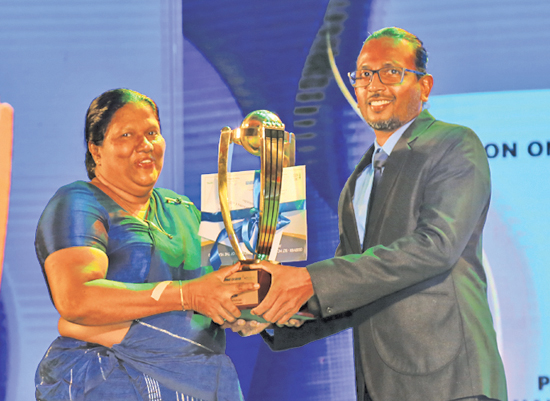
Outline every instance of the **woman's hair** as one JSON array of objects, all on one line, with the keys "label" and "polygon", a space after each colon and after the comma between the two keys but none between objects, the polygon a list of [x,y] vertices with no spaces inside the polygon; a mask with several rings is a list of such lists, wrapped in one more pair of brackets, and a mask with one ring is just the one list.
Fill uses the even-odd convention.
[{"label": "woman's hair", "polygon": [[107,91],[102,94],[93,100],[87,111],[85,125],[85,138],[86,150],[85,163],[89,180],[95,178],[95,170],[96,164],[89,150],[88,145],[90,142],[98,146],[102,146],[107,129],[115,112],[127,104],[145,102],[152,108],[160,125],[159,113],[157,104],[150,98],[133,90],[121,88]]}]

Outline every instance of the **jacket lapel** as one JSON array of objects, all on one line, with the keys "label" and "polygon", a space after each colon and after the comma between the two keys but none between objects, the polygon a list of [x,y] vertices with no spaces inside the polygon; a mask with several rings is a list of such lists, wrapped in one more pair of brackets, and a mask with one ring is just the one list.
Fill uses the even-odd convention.
[{"label": "jacket lapel", "polygon": [[355,188],[357,178],[364,168],[371,163],[374,146],[372,145],[367,151],[348,179],[342,191],[339,203],[339,230],[346,240],[350,248],[346,253],[361,253],[361,246],[359,236],[357,229],[356,218],[353,206],[353,199]]},{"label": "jacket lapel", "polygon": [[382,228],[383,218],[387,204],[386,200],[394,187],[400,173],[407,164],[415,141],[435,120],[427,110],[423,110],[420,114],[404,133],[396,144],[386,162],[381,180],[374,195],[373,202],[368,219],[366,230],[366,239],[364,242],[364,249],[374,245],[373,242]]}]

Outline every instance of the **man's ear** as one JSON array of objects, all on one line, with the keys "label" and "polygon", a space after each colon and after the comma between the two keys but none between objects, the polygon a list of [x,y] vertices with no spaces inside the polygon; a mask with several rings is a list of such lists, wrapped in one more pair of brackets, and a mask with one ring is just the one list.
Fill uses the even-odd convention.
[{"label": "man's ear", "polygon": [[426,74],[420,78],[421,92],[421,98],[422,102],[427,102],[432,88],[433,86],[433,78],[430,74]]}]

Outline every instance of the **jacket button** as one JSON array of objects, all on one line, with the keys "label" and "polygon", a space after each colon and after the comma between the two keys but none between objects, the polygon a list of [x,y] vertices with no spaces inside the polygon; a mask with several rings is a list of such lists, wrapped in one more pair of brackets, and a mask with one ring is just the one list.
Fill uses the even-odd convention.
[{"label": "jacket button", "polygon": [[332,314],[333,309],[331,307],[327,307],[326,310],[326,312],[330,314],[331,312]]}]

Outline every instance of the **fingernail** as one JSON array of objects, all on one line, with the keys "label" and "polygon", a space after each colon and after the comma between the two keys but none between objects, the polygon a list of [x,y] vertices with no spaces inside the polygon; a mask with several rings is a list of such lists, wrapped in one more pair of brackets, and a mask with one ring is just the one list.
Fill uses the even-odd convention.
[{"label": "fingernail", "polygon": [[260,284],[256,283],[254,285],[254,289],[259,289],[260,288]]}]

